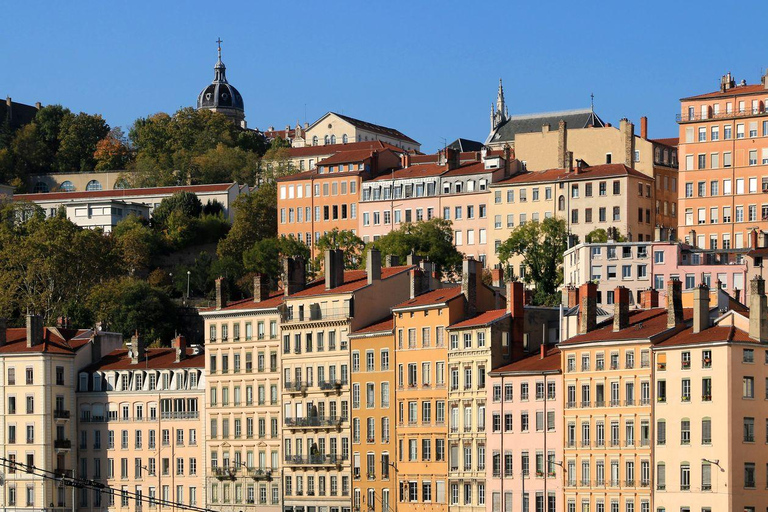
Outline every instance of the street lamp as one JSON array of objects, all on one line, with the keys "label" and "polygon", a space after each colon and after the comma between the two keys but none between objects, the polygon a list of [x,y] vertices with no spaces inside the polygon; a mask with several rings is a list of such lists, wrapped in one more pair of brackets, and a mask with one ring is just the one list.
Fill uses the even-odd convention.
[{"label": "street lamp", "polygon": [[719,459],[709,460],[711,459],[702,458],[701,461],[707,463],[713,464],[719,468],[721,472],[725,472],[724,468],[720,465],[720,463]]},{"label": "street lamp", "polygon": [[187,300],[189,300],[190,292],[190,279],[191,271],[188,270],[187,273],[187,293],[186,291]]}]

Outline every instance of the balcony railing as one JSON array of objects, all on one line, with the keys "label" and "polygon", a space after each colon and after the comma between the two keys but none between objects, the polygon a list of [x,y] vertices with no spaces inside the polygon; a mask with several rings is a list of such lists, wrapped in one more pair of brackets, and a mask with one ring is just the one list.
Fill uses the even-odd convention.
[{"label": "balcony railing", "polygon": [[757,115],[763,115],[768,114],[768,109],[764,108],[748,108],[749,109],[739,110],[729,112],[707,113],[696,112],[692,114],[687,113],[676,115],[676,121],[680,123],[700,121],[745,117],[749,117]]},{"label": "balcony railing", "polygon": [[343,460],[340,456],[331,454],[333,455],[317,455],[303,456],[297,455],[285,457],[285,463],[288,465],[303,465],[326,466],[333,466],[341,464]]},{"label": "balcony railing", "polygon": [[330,381],[322,380],[318,382],[318,386],[321,390],[326,391],[333,391],[333,390],[337,391],[341,389],[342,385],[341,380],[336,380]]},{"label": "balcony railing", "polygon": [[307,383],[302,381],[285,381],[284,385],[284,389],[290,392],[305,392],[307,388]]},{"label": "balcony railing", "polygon": [[70,411],[68,410],[60,410],[56,409],[58,410],[54,410],[54,418],[57,419],[69,419],[70,417]]},{"label": "balcony railing", "polygon": [[341,319],[348,318],[350,315],[350,307],[333,308],[323,307],[313,305],[309,307],[308,311],[304,310],[295,311],[289,310],[286,313],[284,318],[286,322],[326,320]]},{"label": "balcony railing", "polygon": [[343,418],[334,416],[318,416],[316,417],[290,418],[285,418],[285,426],[288,427],[300,428],[315,427],[339,427],[343,421]]},{"label": "balcony railing", "polygon": [[65,439],[57,439],[55,440],[54,441],[54,448],[57,449],[71,449],[71,440]]}]

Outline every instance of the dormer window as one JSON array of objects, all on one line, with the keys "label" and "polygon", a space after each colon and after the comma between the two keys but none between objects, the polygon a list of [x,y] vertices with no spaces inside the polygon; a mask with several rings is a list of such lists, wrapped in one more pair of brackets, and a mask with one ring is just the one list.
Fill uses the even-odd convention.
[{"label": "dormer window", "polygon": [[462,191],[462,183],[460,182],[456,182],[455,185],[455,193],[461,193]]},{"label": "dormer window", "polygon": [[88,374],[86,373],[80,373],[79,376],[79,391],[88,391]]},{"label": "dormer window", "polygon": [[93,374],[93,390],[96,391],[101,391],[102,389],[102,376],[100,373],[97,373]]}]

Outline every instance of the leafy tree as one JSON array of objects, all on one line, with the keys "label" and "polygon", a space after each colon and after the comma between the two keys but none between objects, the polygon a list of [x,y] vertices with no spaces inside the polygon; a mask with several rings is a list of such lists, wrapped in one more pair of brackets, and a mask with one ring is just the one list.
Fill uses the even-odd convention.
[{"label": "leafy tree", "polygon": [[[608,230],[601,228],[597,228],[588,233],[585,237],[585,243],[604,243],[608,241]],[[626,237],[622,236],[617,228],[612,228],[614,231],[614,241],[619,242],[626,242]]]},{"label": "leafy tree", "polygon": [[94,287],[88,297],[88,304],[96,320],[103,323],[105,329],[122,333],[127,339],[136,331],[150,342],[157,341],[166,342],[172,338],[176,327],[176,308],[168,296],[162,289],[151,286],[148,281],[129,277],[107,280]]},{"label": "leafy tree", "polygon": [[159,205],[154,209],[152,217],[154,224],[165,229],[173,213],[189,218],[196,218],[202,213],[203,207],[201,202],[197,195],[192,192],[186,191],[181,191],[175,193],[169,197],[163,199]]},{"label": "leafy tree", "polygon": [[296,173],[297,171],[292,165],[288,148],[282,147],[274,147],[267,150],[262,159],[261,178],[268,180],[272,180],[284,176]]},{"label": "leafy tree", "polygon": [[541,222],[531,221],[514,229],[507,240],[502,243],[497,251],[501,261],[507,261],[514,256],[522,256],[525,269],[524,281],[528,284],[532,283],[536,286],[535,302],[539,304],[555,305],[561,300],[557,290],[563,281],[563,272],[562,268],[563,254],[567,247],[567,231],[564,219],[559,219],[551,217]]},{"label": "leafy tree", "polygon": [[41,138],[48,148],[48,153],[49,167],[53,166],[54,159],[59,150],[61,139],[61,133],[64,120],[73,117],[72,111],[60,105],[49,105],[41,108],[36,114],[34,122],[38,129]]},{"label": "leafy tree", "polygon": [[243,254],[243,266],[249,277],[254,273],[261,273],[269,276],[272,289],[276,289],[278,281],[283,278],[281,261],[284,256],[302,256],[306,262],[310,257],[310,251],[307,245],[299,241],[292,235],[264,239],[257,242]]},{"label": "leafy tree", "polygon": [[130,157],[130,153],[125,141],[125,137],[120,127],[115,127],[104,138],[97,143],[94,155],[96,162],[96,170],[112,170],[125,169]]},{"label": "leafy tree", "polygon": [[434,218],[427,221],[422,221],[414,223],[405,223],[381,238],[372,244],[384,255],[396,255],[403,263],[411,253],[435,263],[441,271],[451,275],[461,271],[462,256],[453,244],[453,231],[451,221],[439,218]]},{"label": "leafy tree", "polygon": [[59,149],[56,158],[58,171],[69,172],[76,171],[87,172],[95,170],[96,161],[94,157],[96,150],[97,143],[106,136],[110,130],[109,126],[100,115],[92,115],[84,113],[64,117],[61,124]]},{"label": "leafy tree", "polygon": [[362,255],[365,245],[363,241],[350,230],[341,230],[335,228],[321,236],[316,244],[318,255],[315,260],[314,268],[319,269],[323,264],[324,254],[326,250],[342,249],[344,253],[344,265],[346,270],[356,269],[360,264]]},{"label": "leafy tree", "polygon": [[149,227],[146,221],[135,215],[131,215],[116,225],[111,234],[118,254],[123,267],[132,275],[136,272],[144,272],[153,266],[155,258],[163,249],[163,241],[158,232]]},{"label": "leafy tree", "polygon": [[222,183],[236,181],[240,183],[247,183],[254,184],[259,164],[259,158],[255,153],[249,152],[237,147],[229,147],[220,142],[216,147],[192,159],[192,183]]},{"label": "leafy tree", "polygon": [[39,130],[36,124],[33,122],[22,127],[17,130],[11,144],[11,149],[15,159],[14,163],[16,176],[20,177],[24,177],[28,175],[45,172],[49,170],[50,161],[47,147],[40,135]]},{"label": "leafy tree", "polygon": [[203,215],[213,215],[224,214],[224,207],[222,203],[215,199],[207,201],[207,202],[203,207]]},{"label": "leafy tree", "polygon": [[229,257],[238,262],[242,262],[243,253],[254,245],[257,241],[267,238],[273,238],[277,236],[277,199],[275,183],[265,183],[255,191],[238,197],[233,204],[234,212],[234,218],[232,226],[227,236],[218,243],[217,252],[220,258]]},{"label": "leafy tree", "polygon": [[270,143],[269,148],[272,149],[286,148],[290,148],[291,146],[290,142],[286,140],[281,137],[275,137]]}]

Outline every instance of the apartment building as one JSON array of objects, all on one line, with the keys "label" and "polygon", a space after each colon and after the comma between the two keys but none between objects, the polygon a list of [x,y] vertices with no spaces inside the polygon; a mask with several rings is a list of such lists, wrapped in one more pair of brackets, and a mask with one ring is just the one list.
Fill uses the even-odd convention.
[{"label": "apartment building", "polygon": [[206,383],[203,375],[204,359],[201,347],[187,347],[185,339],[180,336],[175,339],[172,348],[146,348],[139,336],[134,336],[128,349],[120,348],[107,353],[79,371],[77,385],[77,404],[78,424],[77,447],[78,463],[73,469],[77,478],[94,480],[111,488],[113,492],[85,489],[78,490],[78,509],[82,511],[138,511],[147,506],[151,510],[170,510],[178,505],[205,506],[205,466],[203,404]]},{"label": "apartment building", "polygon": [[363,182],[399,165],[400,159],[397,153],[389,149],[379,150],[362,150],[338,152],[318,163],[315,169],[283,177],[277,179],[278,191],[278,201],[277,205],[279,214],[278,235],[293,236],[298,240],[308,244],[315,251],[314,246],[322,235],[335,228],[357,232],[359,223],[358,212],[361,186]]},{"label": "apartment building", "polygon": [[58,326],[44,327],[42,317],[27,315],[25,328],[6,328],[4,321],[0,322],[0,371],[3,377],[0,386],[3,398],[0,411],[4,484],[0,488],[0,501],[6,509],[21,508],[32,511],[52,510],[62,512],[76,507],[70,488],[61,486],[53,477],[73,476],[77,461],[77,423],[70,411],[76,411],[75,381],[78,371],[92,362],[92,358],[99,358],[102,351],[110,351],[122,344],[122,335],[85,329],[71,329],[64,319]]},{"label": "apartment building", "polygon": [[[306,282],[303,262],[291,258],[286,261],[286,282],[281,330],[282,340],[281,364],[283,375],[282,407],[286,428],[283,434],[284,474],[283,478],[284,510],[294,512],[349,512],[352,506],[353,446],[352,411],[364,410],[360,395],[361,389],[350,382],[350,365],[352,361],[349,334],[375,322],[389,314],[389,307],[408,298],[408,266],[381,268],[379,251],[368,252],[365,271],[343,271],[343,252],[338,250],[325,253],[325,278],[310,283]],[[362,443],[353,448],[361,452]]]},{"label": "apartment building", "polygon": [[268,276],[255,275],[252,298],[230,303],[224,302],[225,292],[222,279],[217,281],[217,305],[200,313],[205,324],[207,358],[205,368],[207,391],[205,424],[207,428],[205,459],[210,462],[206,483],[209,509],[225,512],[234,507],[244,511],[253,510],[277,512],[281,510],[282,497],[281,484],[281,435],[287,426],[282,423],[281,412],[280,306],[283,299],[283,293],[270,292]]},{"label": "apartment building", "polygon": [[486,502],[486,511],[491,512],[513,510],[564,511],[563,490],[563,382],[560,350],[543,343],[539,353],[530,354],[512,363],[495,368],[489,374],[487,405],[488,428],[486,453],[487,461],[486,470],[487,492],[491,496]]},{"label": "apartment building", "polygon": [[421,144],[396,129],[386,127],[333,112],[328,112],[310,125],[294,134],[292,142],[293,147],[345,144],[373,141],[378,141],[392,145],[405,151],[419,151]]},{"label": "apartment building", "polygon": [[687,242],[702,248],[714,249],[743,248],[749,243],[748,233],[754,226],[764,231],[768,226],[768,202],[764,193],[768,190],[768,122],[766,106],[768,99],[768,82],[764,76],[759,84],[747,85],[744,80],[739,85],[729,73],[721,78],[719,91],[681,98],[681,112],[678,116],[680,131],[679,157],[681,161],[678,216],[681,230],[695,226],[698,238]]},{"label": "apartment building", "polygon": [[668,285],[668,307],[629,311],[629,289],[621,287],[616,288],[613,320],[596,324],[597,286],[590,282],[580,288],[579,334],[560,344],[564,391],[564,423],[565,433],[564,462],[565,482],[564,497],[568,510],[612,510],[650,512],[652,503],[653,379],[651,347],[683,330],[691,310],[683,310],[681,282],[671,280]]},{"label": "apartment building", "polygon": [[768,425],[763,407],[755,403],[763,400],[762,391],[756,391],[755,384],[768,382],[768,352],[763,348],[768,340],[768,319],[764,280],[757,275],[750,283],[750,314],[730,310],[723,314],[711,308],[709,288],[702,284],[695,288],[692,324],[681,332],[655,345],[653,350],[656,396],[654,403],[655,435],[654,451],[655,479],[654,506],[657,511],[699,511],[736,510],[750,512],[763,509],[768,501],[765,485],[767,468],[759,446],[768,441]]},{"label": "apartment building", "polygon": [[[489,267],[500,263],[496,252],[499,245],[505,241],[516,227],[530,221],[542,221],[550,216],[564,219],[569,232],[583,240],[587,234],[596,229],[614,227],[631,240],[651,240],[654,232],[654,219],[653,178],[622,164],[603,164],[584,168],[578,161],[576,166],[542,171],[524,171],[490,185],[493,197],[489,209],[489,238],[493,240],[493,250],[489,250]],[[516,268],[522,263],[522,258],[516,258],[511,264]]]},{"label": "apartment building", "polygon": [[395,467],[396,455],[394,430],[395,426],[395,360],[394,321],[391,315],[353,332],[348,335],[352,357],[351,383],[353,388],[365,393],[365,405],[352,409],[352,464],[353,470],[352,495],[353,511],[388,512],[394,509],[397,492]]}]

